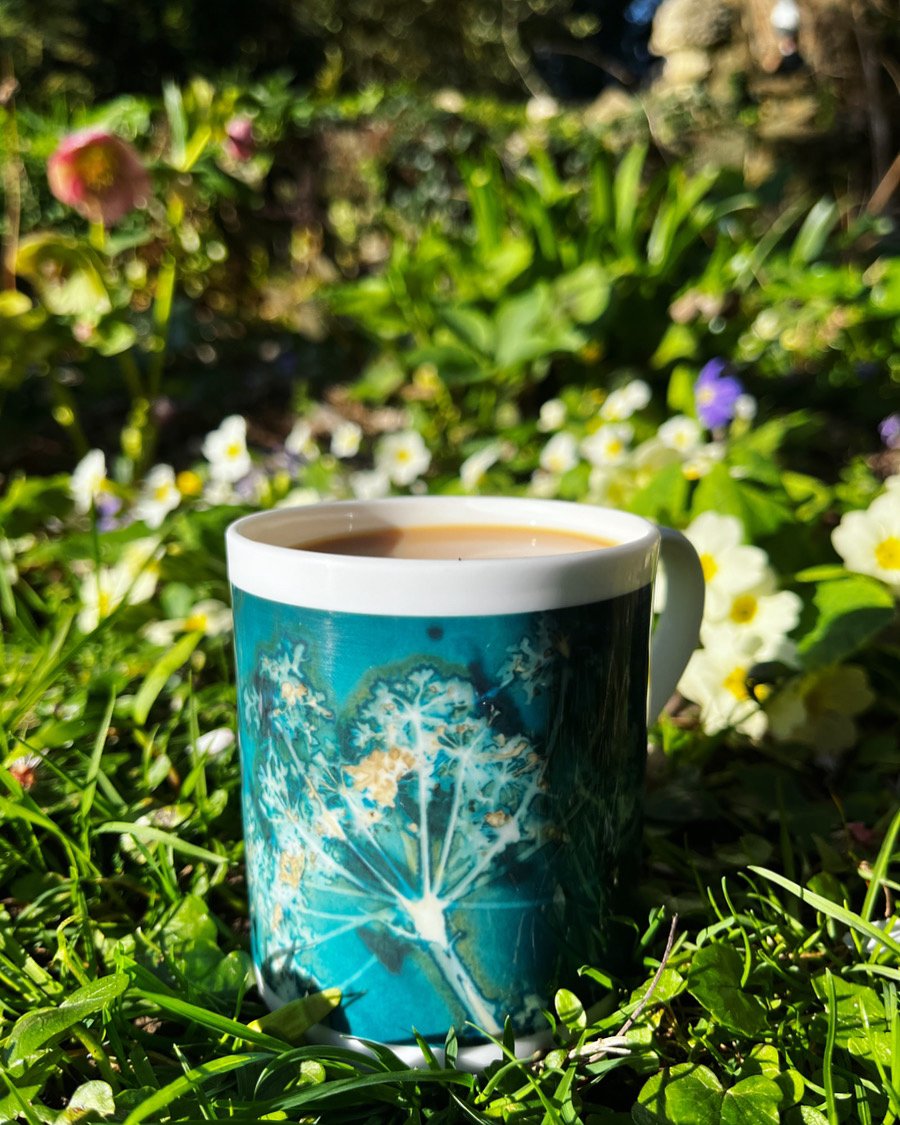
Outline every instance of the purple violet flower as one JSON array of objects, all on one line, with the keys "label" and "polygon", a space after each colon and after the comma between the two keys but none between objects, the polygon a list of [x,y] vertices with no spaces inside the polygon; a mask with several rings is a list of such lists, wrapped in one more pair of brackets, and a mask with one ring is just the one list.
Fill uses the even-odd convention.
[{"label": "purple violet flower", "polygon": [[698,416],[703,425],[710,430],[727,425],[734,416],[736,402],[743,392],[743,385],[735,376],[725,374],[727,367],[727,362],[719,357],[709,361],[701,370],[694,386],[694,393]]},{"label": "purple violet flower", "polygon": [[117,496],[102,489],[94,499],[94,504],[98,519],[97,527],[100,532],[105,532],[117,529],[122,523],[116,518],[122,507],[122,502]]},{"label": "purple violet flower", "polygon": [[896,450],[900,449],[900,413],[894,412],[883,419],[878,428],[881,439],[886,448],[890,450]]}]

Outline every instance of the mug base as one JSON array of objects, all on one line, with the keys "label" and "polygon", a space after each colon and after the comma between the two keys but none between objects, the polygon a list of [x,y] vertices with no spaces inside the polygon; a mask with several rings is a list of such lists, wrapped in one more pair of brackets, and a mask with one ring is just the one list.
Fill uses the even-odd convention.
[{"label": "mug base", "polygon": [[[458,1047],[456,1068],[467,1073],[481,1073],[492,1064],[506,1057],[502,1049],[495,1043],[489,1042]],[[323,1024],[316,1024],[306,1031],[306,1039],[313,1044],[343,1048],[356,1051],[365,1056],[376,1057],[369,1042],[355,1037],[351,1034],[339,1032]],[[526,1060],[537,1054],[544,1053],[553,1047],[552,1032],[548,1030],[517,1037],[514,1043],[514,1052],[517,1059]],[[413,1069],[426,1067],[428,1063],[421,1049],[415,1044],[378,1043],[390,1049],[407,1067]],[[257,969],[256,974],[258,989],[266,1006],[274,1010],[285,1004],[265,983]],[[436,1059],[443,1065],[444,1059],[444,1048],[436,1045],[431,1048]]]}]

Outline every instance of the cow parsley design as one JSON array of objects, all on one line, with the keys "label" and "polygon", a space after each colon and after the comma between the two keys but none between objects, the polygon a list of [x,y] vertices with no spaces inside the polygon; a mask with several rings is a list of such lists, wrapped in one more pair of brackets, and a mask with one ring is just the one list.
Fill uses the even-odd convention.
[{"label": "cow parsley design", "polygon": [[[375,671],[341,710],[320,686],[310,645],[295,637],[260,655],[255,675],[242,692],[243,725],[252,747],[244,767],[256,771],[255,797],[245,807],[246,850],[257,915],[264,911],[264,924],[257,927],[257,955],[270,987],[285,1000],[310,986],[339,985],[346,993],[371,970],[397,973],[407,957],[415,957],[439,983],[454,1017],[496,1033],[510,1001],[495,995],[467,941],[473,910],[521,909],[521,892],[514,892],[515,875],[548,841],[542,761],[526,735],[517,730],[516,707],[499,708],[481,695],[467,669],[424,656]],[[505,656],[504,680],[533,697],[536,671],[547,661],[547,637],[512,645]],[[343,980],[321,978],[334,970],[330,951],[355,932],[371,952],[367,962]],[[523,995],[518,1015],[532,1012],[537,998]]]}]

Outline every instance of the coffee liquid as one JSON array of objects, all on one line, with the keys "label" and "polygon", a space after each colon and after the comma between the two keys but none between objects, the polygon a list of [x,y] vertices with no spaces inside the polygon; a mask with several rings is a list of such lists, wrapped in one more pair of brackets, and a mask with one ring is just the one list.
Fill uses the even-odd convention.
[{"label": "coffee liquid", "polygon": [[449,560],[536,557],[596,550],[616,545],[613,541],[577,532],[519,526],[463,525],[435,525],[431,526],[388,527],[350,533],[293,545],[298,549],[321,553],[354,556]]}]

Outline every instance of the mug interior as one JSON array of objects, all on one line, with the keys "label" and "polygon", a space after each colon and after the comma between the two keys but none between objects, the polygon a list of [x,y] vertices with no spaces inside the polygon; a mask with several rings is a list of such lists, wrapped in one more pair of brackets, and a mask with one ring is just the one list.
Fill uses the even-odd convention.
[{"label": "mug interior", "polygon": [[[229,576],[233,585],[244,592],[286,604],[350,612],[411,616],[529,612],[589,603],[637,590],[653,581],[660,535],[654,525],[638,516],[610,509],[561,501],[524,498],[422,496],[363,501],[339,501],[258,513],[238,519],[227,531]],[[439,526],[512,527],[568,532],[610,541],[615,545],[562,554],[478,559],[421,559],[344,555],[302,549],[304,544],[359,532]]]}]

